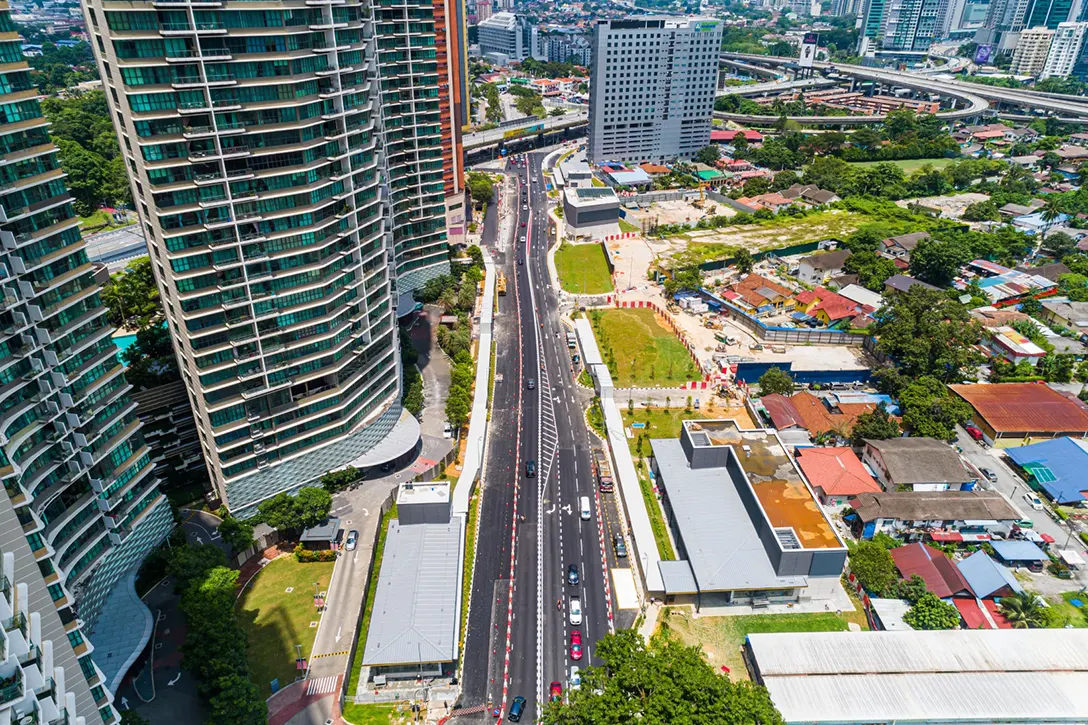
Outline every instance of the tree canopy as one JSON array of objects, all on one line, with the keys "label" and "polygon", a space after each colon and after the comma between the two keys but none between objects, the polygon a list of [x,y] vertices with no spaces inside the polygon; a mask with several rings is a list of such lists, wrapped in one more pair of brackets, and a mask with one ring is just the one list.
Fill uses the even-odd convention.
[{"label": "tree canopy", "polygon": [[733,682],[726,676],[715,671],[697,647],[687,647],[665,635],[657,635],[647,644],[635,630],[621,630],[613,634],[608,634],[597,643],[594,654],[604,663],[599,667],[587,667],[582,672],[582,687],[568,692],[568,702],[552,702],[545,708],[542,720],[548,725],[626,725],[637,722],[643,725],[782,725],[784,721],[772,702],[766,689],[750,682]]},{"label": "tree canopy", "polygon": [[282,492],[258,504],[257,518],[277,530],[292,530],[303,529],[314,526],[327,519],[331,508],[331,494],[323,488],[311,487],[303,487],[293,496]]},{"label": "tree canopy", "polygon": [[915,630],[946,630],[953,629],[959,625],[961,617],[957,608],[953,605],[943,601],[931,592],[927,591],[919,597],[903,616],[903,620]]},{"label": "tree canopy", "polygon": [[765,371],[759,379],[760,391],[761,395],[775,394],[788,395],[792,394],[794,389],[794,382],[791,376],[780,368],[776,366],[772,366]]},{"label": "tree canopy", "polygon": [[878,348],[894,360],[904,375],[910,378],[929,376],[946,383],[962,381],[973,376],[974,369],[985,360],[975,347],[983,337],[982,325],[970,317],[965,307],[942,292],[915,286],[908,291],[894,294],[876,314],[876,321],[871,330],[878,340]]},{"label": "tree canopy", "polygon": [[887,548],[877,542],[871,541],[862,541],[851,549],[849,555],[849,569],[858,579],[860,584],[868,591],[875,594],[883,593],[896,579],[896,569]]},{"label": "tree canopy", "polygon": [[884,403],[880,403],[878,407],[871,412],[862,414],[856,418],[851,434],[851,444],[859,447],[863,445],[865,440],[884,440],[901,436],[901,431],[898,423],[889,413]]}]

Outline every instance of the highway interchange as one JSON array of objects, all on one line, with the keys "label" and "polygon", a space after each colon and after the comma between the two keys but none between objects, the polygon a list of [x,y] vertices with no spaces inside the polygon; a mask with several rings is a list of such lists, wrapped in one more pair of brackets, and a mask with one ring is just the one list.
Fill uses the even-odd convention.
[{"label": "highway interchange", "polygon": [[[512,238],[500,239],[499,218],[490,213],[485,223],[484,241],[495,250],[500,268],[510,279],[508,295],[499,298],[496,325],[496,369],[491,430],[485,462],[479,536],[465,651],[463,707],[488,706],[481,716],[491,720],[494,707],[507,714],[515,696],[527,700],[522,722],[536,722],[554,681],[567,691],[572,667],[596,664],[594,644],[612,629],[614,603],[606,595],[607,568],[618,565],[610,544],[611,531],[602,521],[618,521],[613,494],[596,495],[591,463],[591,444],[583,416],[589,392],[577,386],[558,299],[550,283],[546,260],[550,240],[542,152],[527,155],[528,163],[509,170],[516,175],[517,191],[500,204],[517,206],[504,212],[513,216]],[[571,632],[581,633],[584,656],[576,662],[570,655]],[[573,626],[570,615],[571,598],[578,598],[583,610],[582,624]],[[581,518],[579,500],[583,496],[591,503],[589,520]],[[568,567],[577,565],[578,585],[568,584]],[[532,460],[536,475],[526,476],[526,464]]]}]

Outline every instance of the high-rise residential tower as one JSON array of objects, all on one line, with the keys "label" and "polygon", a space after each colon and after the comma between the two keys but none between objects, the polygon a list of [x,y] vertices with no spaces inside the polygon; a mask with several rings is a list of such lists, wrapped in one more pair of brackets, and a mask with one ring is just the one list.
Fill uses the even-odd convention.
[{"label": "high-rise residential tower", "polygon": [[1037,28],[1042,27],[1055,31],[1061,23],[1078,19],[1080,4],[1074,0],[992,0],[983,27],[976,32],[975,38],[976,42],[994,45],[997,52],[1011,53],[1017,45],[1021,33],[1027,28]]},{"label": "high-rise residential tower", "polygon": [[[1076,64],[1080,57],[1085,44],[1085,39],[1088,34],[1088,22],[1066,22],[1058,25],[1049,48],[1042,71],[1038,74],[1040,79],[1052,77],[1064,78],[1072,75]],[[1024,36],[1021,36],[1021,44]]]},{"label": "high-rise residential tower", "polygon": [[1019,38],[1013,53],[1010,68],[1011,73],[1018,75],[1038,76],[1044,68],[1055,33],[1055,31],[1042,27],[1026,29],[1019,34]]},{"label": "high-rise residential tower", "polygon": [[649,16],[598,22],[594,29],[589,112],[588,157],[594,163],[610,160],[625,162],[662,161],[678,158],[689,158],[709,143],[722,31],[722,23],[713,19]]},{"label": "high-rise residential tower", "polygon": [[[40,615],[40,635],[52,641],[53,661],[67,666],[67,688],[75,694],[75,710],[90,723],[115,721],[111,692],[143,644],[99,625],[104,610],[136,603],[128,612],[128,633],[150,632],[150,615],[133,593],[130,573],[173,526],[172,513],[158,485],[112,337],[64,179],[20,45],[6,2],[0,4],[0,77],[0,325],[0,475],[6,494],[0,498],[0,551],[13,556],[11,571],[7,558],[0,590],[19,582],[16,604],[22,614],[31,609]],[[18,618],[2,623],[9,642],[28,633]]]},{"label": "high-rise residential tower", "polygon": [[87,0],[85,10],[166,311],[214,487],[233,512],[246,517],[265,498],[315,482],[325,472],[351,463],[364,467],[386,462],[415,448],[419,425],[401,409],[399,352],[396,325],[397,297],[448,271],[448,245],[463,240],[465,205],[458,105],[463,99],[457,0],[272,0],[256,6],[241,0]]}]

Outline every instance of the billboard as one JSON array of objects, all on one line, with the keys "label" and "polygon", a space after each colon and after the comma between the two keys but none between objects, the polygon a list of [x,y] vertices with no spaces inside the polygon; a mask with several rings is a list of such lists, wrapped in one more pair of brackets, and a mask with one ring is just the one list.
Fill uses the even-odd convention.
[{"label": "billboard", "polygon": [[973,63],[983,65],[989,63],[992,57],[993,46],[990,44],[979,44],[977,47]]},{"label": "billboard", "polygon": [[522,136],[543,132],[544,128],[543,123],[537,123],[525,128],[512,129],[504,132],[503,136],[504,140],[509,140],[521,137]]},{"label": "billboard", "polygon": [[816,51],[819,44],[819,33],[808,32],[804,35],[800,51],[799,64],[802,68],[812,68],[814,64],[816,55]]}]

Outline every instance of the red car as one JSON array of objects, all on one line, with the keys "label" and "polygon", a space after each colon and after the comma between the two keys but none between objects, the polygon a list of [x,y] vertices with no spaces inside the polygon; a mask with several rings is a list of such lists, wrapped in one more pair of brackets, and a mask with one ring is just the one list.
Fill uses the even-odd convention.
[{"label": "red car", "polygon": [[966,425],[965,428],[966,431],[971,438],[976,441],[981,441],[983,438],[983,434],[981,430],[977,427],[973,425]]},{"label": "red car", "polygon": [[521,227],[525,228],[527,226],[526,222],[522,222],[521,225]]},{"label": "red car", "polygon": [[552,682],[550,686],[550,698],[553,702],[562,700],[562,685],[558,682]]},{"label": "red car", "polygon": [[570,655],[572,659],[577,661],[582,658],[582,638],[579,630],[574,630],[571,632],[570,643]]}]

